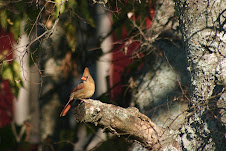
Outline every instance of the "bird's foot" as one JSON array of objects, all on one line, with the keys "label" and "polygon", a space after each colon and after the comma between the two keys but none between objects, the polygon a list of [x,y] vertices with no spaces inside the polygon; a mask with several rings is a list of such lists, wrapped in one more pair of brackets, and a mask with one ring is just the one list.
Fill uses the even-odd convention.
[{"label": "bird's foot", "polygon": [[82,104],[84,102],[87,103],[87,99],[80,99]]}]

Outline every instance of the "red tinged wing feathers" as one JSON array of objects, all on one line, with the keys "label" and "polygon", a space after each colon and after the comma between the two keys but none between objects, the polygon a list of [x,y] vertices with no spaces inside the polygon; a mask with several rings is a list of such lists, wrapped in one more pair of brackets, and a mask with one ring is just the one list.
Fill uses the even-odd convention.
[{"label": "red tinged wing feathers", "polygon": [[81,83],[75,87],[72,91],[73,92],[75,92],[84,88],[84,85],[85,84]]}]

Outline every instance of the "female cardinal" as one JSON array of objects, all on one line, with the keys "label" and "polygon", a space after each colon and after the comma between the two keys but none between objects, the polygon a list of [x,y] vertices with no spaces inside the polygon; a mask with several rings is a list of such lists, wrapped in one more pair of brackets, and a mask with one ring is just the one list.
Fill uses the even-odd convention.
[{"label": "female cardinal", "polygon": [[93,79],[89,72],[88,68],[85,68],[82,78],[81,77],[82,83],[79,84],[73,89],[68,102],[62,111],[60,115],[61,116],[65,116],[71,107],[71,106],[74,101],[74,99],[79,99],[83,101],[85,101],[85,98],[89,98],[94,94],[95,90],[95,84]]}]

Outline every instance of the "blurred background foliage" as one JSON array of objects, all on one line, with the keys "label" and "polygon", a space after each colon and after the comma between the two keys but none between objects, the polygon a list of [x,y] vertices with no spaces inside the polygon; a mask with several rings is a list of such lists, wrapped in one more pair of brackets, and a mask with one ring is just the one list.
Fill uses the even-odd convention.
[{"label": "blurred background foliage", "polygon": [[19,92],[20,87],[24,85],[23,84],[21,77],[21,73],[19,64],[15,61],[10,62],[12,63],[6,62],[3,63],[3,67],[2,67],[3,69],[1,74],[2,78],[9,81],[10,83],[11,89],[13,93],[13,95],[17,97]]}]

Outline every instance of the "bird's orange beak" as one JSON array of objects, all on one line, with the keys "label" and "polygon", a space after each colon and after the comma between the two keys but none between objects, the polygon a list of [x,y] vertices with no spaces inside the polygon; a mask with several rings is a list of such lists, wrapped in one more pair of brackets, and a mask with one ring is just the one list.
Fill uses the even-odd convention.
[{"label": "bird's orange beak", "polygon": [[83,76],[81,79],[81,80],[86,81],[87,79],[87,78]]}]

